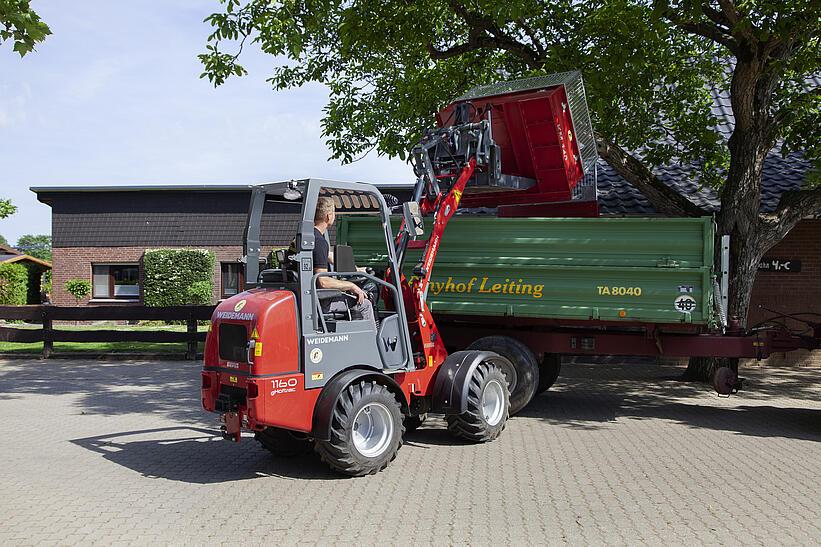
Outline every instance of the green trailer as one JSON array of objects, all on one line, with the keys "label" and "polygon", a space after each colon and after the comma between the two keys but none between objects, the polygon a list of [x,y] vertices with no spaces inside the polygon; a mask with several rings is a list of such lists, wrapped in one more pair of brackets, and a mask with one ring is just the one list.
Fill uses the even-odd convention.
[{"label": "green trailer", "polygon": [[[818,348],[821,326],[815,324],[814,337],[800,336],[778,328],[746,332],[734,319],[721,318],[716,277],[725,273],[714,265],[715,226],[711,218],[505,218],[460,214],[447,225],[426,298],[448,350],[483,349],[501,354],[513,363],[516,373],[510,382],[511,414],[524,407],[533,396],[549,388],[559,376],[562,355],[617,355],[683,357],[767,357],[773,352]],[[339,215],[336,243],[352,246],[357,265],[383,270],[386,262],[385,250],[380,246],[381,229],[375,220],[365,215]],[[735,373],[724,367],[714,380],[716,391],[727,394],[735,385]],[[422,251],[408,247],[402,270],[411,277]],[[722,243],[722,264],[728,253],[728,242]]]},{"label": "green trailer", "polygon": [[[714,223],[710,217],[694,218],[502,218],[464,215],[455,217],[448,226],[437,260],[427,298],[429,306],[437,318],[449,316],[596,321],[631,323],[689,324],[707,327],[716,325],[718,315],[714,303]],[[387,260],[376,220],[365,216],[342,216],[337,225],[337,243],[352,246],[358,265],[384,269]],[[403,271],[409,277],[422,252],[418,250],[408,250]]]}]

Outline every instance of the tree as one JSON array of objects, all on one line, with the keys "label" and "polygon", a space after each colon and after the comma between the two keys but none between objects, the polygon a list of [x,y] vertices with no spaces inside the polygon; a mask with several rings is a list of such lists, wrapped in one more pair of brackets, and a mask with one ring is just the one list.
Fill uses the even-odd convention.
[{"label": "tree", "polygon": [[8,245],[8,242],[4,236],[0,235],[0,245]]},{"label": "tree", "polygon": [[[589,0],[546,2],[534,0],[377,3],[373,2],[223,0],[224,11],[208,18],[214,29],[203,56],[204,74],[216,85],[246,72],[238,58],[248,40],[281,59],[269,80],[277,90],[320,81],[331,89],[322,127],[334,156],[348,162],[371,150],[402,157],[424,127],[433,125],[433,113],[475,84],[578,68],[583,71],[601,158],[649,199],[661,214],[696,217],[707,213],[660,181],[651,169],[674,161],[697,166],[698,183],[717,187],[721,201],[718,235],[732,236],[729,314],[745,321],[758,260],[802,218],[821,208],[821,188],[814,186],[821,157],[819,89],[805,84],[818,71],[819,23],[813,0]],[[784,194],[775,213],[760,214],[763,159],[777,148],[783,153],[796,150],[812,161],[816,171],[803,190]],[[730,95],[735,122],[730,139],[724,139],[712,110],[715,88]],[[687,373],[707,380],[715,363],[694,361]]]},{"label": "tree", "polygon": [[13,50],[22,56],[32,51],[37,43],[43,41],[51,32],[47,24],[42,21],[38,15],[30,6],[29,0],[0,0],[0,44],[8,40],[13,40]]},{"label": "tree", "polygon": [[17,211],[17,207],[11,203],[11,201],[7,199],[0,199],[0,219],[6,218],[13,214]]},{"label": "tree", "polygon": [[18,238],[17,243],[15,247],[20,251],[31,256],[42,260],[51,261],[51,236],[47,235],[23,235]]}]

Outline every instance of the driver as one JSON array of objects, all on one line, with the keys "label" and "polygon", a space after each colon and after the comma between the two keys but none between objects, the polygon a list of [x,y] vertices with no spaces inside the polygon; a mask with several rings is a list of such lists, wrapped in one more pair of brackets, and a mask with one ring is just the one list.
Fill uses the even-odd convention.
[{"label": "driver", "polygon": [[[349,293],[356,297],[356,305],[350,305],[354,299],[344,294],[323,303],[323,308],[331,312],[344,312],[350,309],[352,316],[357,319],[365,319],[370,321],[375,325],[375,319],[372,305],[365,292],[358,286],[352,282],[332,277],[325,276],[317,278],[317,286],[322,289],[334,289]],[[327,230],[335,222],[335,206],[331,197],[319,197],[314,220],[314,231],[315,245],[313,251],[313,273],[329,272],[329,264],[333,264],[328,241],[326,237]]]}]

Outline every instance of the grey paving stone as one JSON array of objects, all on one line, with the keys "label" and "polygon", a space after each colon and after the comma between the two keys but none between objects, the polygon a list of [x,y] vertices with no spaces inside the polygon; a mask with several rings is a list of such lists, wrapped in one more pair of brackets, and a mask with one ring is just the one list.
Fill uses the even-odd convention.
[{"label": "grey paving stone", "polygon": [[821,534],[821,369],[746,368],[749,390],[728,399],[716,397],[706,386],[679,383],[677,367],[627,364],[566,365],[558,384],[510,421],[501,438],[487,445],[466,445],[450,439],[440,419],[432,419],[409,436],[392,466],[375,476],[355,480],[336,476],[314,456],[297,460],[275,460],[249,437],[237,446],[219,438],[217,419],[199,408],[199,365],[179,362],[19,361],[0,361],[0,541],[3,545],[46,544],[297,544],[382,545],[389,543],[445,545],[583,545],[818,544]]}]

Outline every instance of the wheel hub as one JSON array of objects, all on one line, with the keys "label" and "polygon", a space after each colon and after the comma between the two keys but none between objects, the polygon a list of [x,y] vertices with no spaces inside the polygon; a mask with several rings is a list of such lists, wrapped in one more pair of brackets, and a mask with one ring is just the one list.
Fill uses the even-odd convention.
[{"label": "wheel hub", "polygon": [[482,393],[481,406],[484,419],[491,426],[497,425],[503,418],[505,402],[504,392],[504,388],[498,380],[492,379],[485,386]]},{"label": "wheel hub", "polygon": [[363,457],[377,457],[386,451],[392,439],[394,426],[391,414],[387,407],[380,403],[369,403],[359,410],[354,418],[352,432],[353,443],[355,448]]}]

